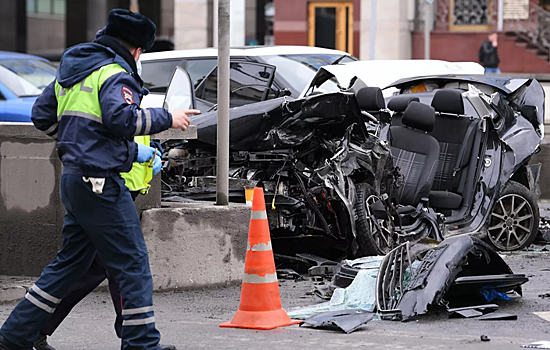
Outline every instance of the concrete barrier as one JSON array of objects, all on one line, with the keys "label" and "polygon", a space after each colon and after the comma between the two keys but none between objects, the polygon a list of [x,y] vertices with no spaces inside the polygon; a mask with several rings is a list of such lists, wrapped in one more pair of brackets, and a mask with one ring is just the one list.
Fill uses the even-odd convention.
[{"label": "concrete barrier", "polygon": [[149,251],[150,262],[155,290],[168,290],[182,288],[195,288],[214,285],[225,285],[230,283],[242,281],[248,236],[248,230],[251,208],[240,204],[232,204],[228,206],[217,206],[209,202],[170,204],[168,208],[153,209],[143,212],[142,219],[142,228]]},{"label": "concrete barrier", "polygon": [[[38,276],[46,265],[52,261],[61,245],[61,231],[65,210],[59,198],[59,183],[62,171],[62,165],[58,157],[55,142],[39,131],[30,123],[12,123],[0,122],[0,275]],[[139,211],[160,207],[160,176],[157,175],[153,182],[150,194],[146,196],[140,196],[136,203]],[[187,131],[171,131],[154,135],[159,139],[168,139],[173,138],[190,139],[198,137],[196,127],[191,125]]]},{"label": "concrete barrier", "polygon": [[52,261],[61,244],[60,232],[65,211],[59,197],[59,182],[62,167],[57,155],[55,143],[31,125],[23,123],[0,123],[0,274],[27,276],[37,276],[48,263]]}]

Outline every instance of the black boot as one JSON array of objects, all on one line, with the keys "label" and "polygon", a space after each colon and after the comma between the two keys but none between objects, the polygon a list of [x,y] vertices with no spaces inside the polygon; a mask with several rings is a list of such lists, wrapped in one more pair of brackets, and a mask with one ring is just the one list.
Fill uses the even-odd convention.
[{"label": "black boot", "polygon": [[159,345],[161,349],[162,350],[177,350],[177,348],[173,345],[160,345],[159,343]]},{"label": "black boot", "polygon": [[13,344],[6,339],[2,336],[0,336],[0,350],[33,350],[31,349],[27,349],[21,348]]},{"label": "black boot", "polygon": [[55,348],[54,348],[48,344],[47,340],[47,336],[41,333],[40,335],[34,343],[34,349],[37,350],[55,350]]}]

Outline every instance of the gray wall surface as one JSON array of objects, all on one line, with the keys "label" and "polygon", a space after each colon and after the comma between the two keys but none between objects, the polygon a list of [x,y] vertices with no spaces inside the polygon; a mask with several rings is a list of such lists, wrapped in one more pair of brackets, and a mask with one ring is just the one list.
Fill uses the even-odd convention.
[{"label": "gray wall surface", "polygon": [[0,125],[0,274],[37,276],[54,257],[61,243],[61,231],[63,216],[65,211],[59,199],[59,183],[61,171],[61,165],[56,152],[55,142],[35,130],[33,126],[11,125]]},{"label": "gray wall surface", "polygon": [[[59,196],[59,183],[62,171],[62,165],[58,157],[55,142],[36,129],[29,123],[0,123],[0,275],[38,276],[46,265],[52,261],[61,246],[61,232],[65,211]],[[147,209],[160,207],[160,174],[152,180],[152,188],[147,196],[139,196],[136,202],[136,206],[140,212]],[[191,126],[187,132],[172,131],[168,134],[158,134],[157,137],[196,138],[196,128]]]}]

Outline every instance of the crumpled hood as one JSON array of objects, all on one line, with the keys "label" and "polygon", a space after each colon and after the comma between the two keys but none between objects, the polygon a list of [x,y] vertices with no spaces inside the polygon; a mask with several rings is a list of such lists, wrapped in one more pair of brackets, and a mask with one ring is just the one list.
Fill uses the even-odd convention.
[{"label": "crumpled hood", "polygon": [[114,63],[118,63],[128,71],[133,71],[126,61],[111,49],[105,46],[95,43],[86,43],[74,46],[65,51],[62,57],[57,71],[56,78],[59,84],[64,88],[68,88],[79,82],[96,70],[103,66]]}]

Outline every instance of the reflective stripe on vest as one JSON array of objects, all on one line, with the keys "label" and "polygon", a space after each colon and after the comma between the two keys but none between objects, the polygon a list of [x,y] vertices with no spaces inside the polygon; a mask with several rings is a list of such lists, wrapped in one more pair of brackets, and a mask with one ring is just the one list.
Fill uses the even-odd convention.
[{"label": "reflective stripe on vest", "polygon": [[102,67],[92,73],[80,82],[69,88],[64,88],[56,81],[55,86],[55,90],[58,103],[57,115],[59,121],[63,116],[78,117],[85,118],[102,124],[102,117],[101,108],[99,100],[99,91],[102,85],[107,79],[116,74],[127,71],[117,63],[113,63]]},{"label": "reflective stripe on vest", "polygon": [[[154,157],[152,160],[143,164],[133,163],[132,168],[129,173],[121,173],[121,176],[124,178],[126,186],[128,187],[130,191],[139,191],[143,194],[146,194],[151,186],[150,183],[153,177],[153,172],[152,165],[154,161]],[[134,141],[139,144],[150,145],[150,136],[146,135],[147,136],[138,136],[134,137]]]}]

